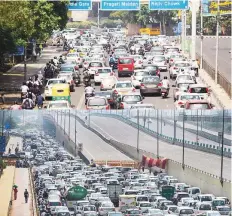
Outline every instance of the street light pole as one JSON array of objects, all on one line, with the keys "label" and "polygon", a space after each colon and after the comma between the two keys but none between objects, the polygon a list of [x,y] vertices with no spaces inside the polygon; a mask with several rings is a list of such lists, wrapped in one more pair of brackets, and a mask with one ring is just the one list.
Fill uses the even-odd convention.
[{"label": "street light pole", "polygon": [[202,70],[203,66],[203,0],[199,0],[201,1],[201,50],[200,59],[201,57],[200,62],[200,67]]},{"label": "street light pole", "polygon": [[217,13],[216,20],[217,24],[216,31],[216,56],[215,63],[216,61],[215,68],[215,82],[217,85],[218,81],[218,60],[219,44],[219,21],[220,13],[219,8],[220,0],[218,0],[217,3],[218,4],[217,7]]},{"label": "street light pole", "polygon": [[27,46],[24,46],[24,81],[27,81],[27,61],[26,63],[27,57]]},{"label": "street light pole", "polygon": [[221,144],[222,144],[221,147],[221,173],[220,180],[222,186],[223,184],[223,169],[224,155],[224,124],[225,112],[223,108],[223,122],[222,129]]},{"label": "street light pole", "polygon": [[98,11],[97,9],[98,17],[97,23],[98,27],[99,30],[100,26],[100,2],[98,2],[97,6],[98,4]]},{"label": "street light pole", "polygon": [[198,109],[197,111],[197,138],[196,136],[197,146],[198,144],[199,136],[198,123],[199,122],[198,119],[199,118],[198,113]]},{"label": "street light pole", "polygon": [[63,112],[65,112],[64,115],[64,135],[66,132],[66,110]]},{"label": "street light pole", "polygon": [[177,119],[176,121],[175,109],[174,112],[174,135],[173,144],[175,144],[176,140],[176,125]]},{"label": "street light pole", "polygon": [[185,126],[185,112],[183,112],[183,134],[182,147],[183,147],[182,150],[183,150],[182,153],[182,167],[184,170],[185,166],[185,142],[184,144],[185,140],[185,130],[184,132]]},{"label": "street light pole", "polygon": [[76,129],[77,124],[76,120],[77,122],[76,117],[77,110],[75,110],[75,155],[77,155],[77,146],[76,133],[77,132]]},{"label": "street light pole", "polygon": [[197,21],[196,16],[196,12],[197,8],[196,7],[197,2],[198,1],[194,0],[190,2],[192,2],[192,40],[191,53],[191,57],[194,61],[196,58],[196,19]]},{"label": "street light pole", "polygon": [[69,111],[69,141],[70,139],[70,109]]},{"label": "street light pole", "polygon": [[137,133],[137,159],[139,162],[139,138],[140,132],[139,117],[139,109],[137,109],[137,126],[138,124]]},{"label": "street light pole", "polygon": [[157,108],[157,159],[159,159],[159,118],[158,113],[159,115],[159,111]]}]

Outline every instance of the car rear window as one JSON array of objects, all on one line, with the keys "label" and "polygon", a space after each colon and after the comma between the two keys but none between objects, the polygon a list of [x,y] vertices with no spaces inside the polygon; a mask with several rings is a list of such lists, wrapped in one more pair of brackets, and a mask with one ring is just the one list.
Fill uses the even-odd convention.
[{"label": "car rear window", "polygon": [[159,77],[145,77],[147,78],[143,78],[142,82],[145,83],[159,83],[160,80]]},{"label": "car rear window", "polygon": [[68,108],[67,103],[51,103],[53,104],[49,104],[48,107],[51,108],[67,108],[67,106]]},{"label": "car rear window", "polygon": [[131,64],[132,63],[132,59],[120,59],[119,62],[119,64]]},{"label": "car rear window", "polygon": [[123,101],[126,102],[138,102],[142,101],[142,99],[140,95],[127,95],[123,97]]},{"label": "car rear window", "polygon": [[129,83],[118,83],[116,84],[116,88],[131,88],[132,86],[132,84],[128,82]]},{"label": "car rear window", "polygon": [[135,72],[135,76],[149,76],[150,75],[149,72]]},{"label": "car rear window", "polygon": [[178,63],[174,65],[177,67],[190,67],[190,64],[188,63]]},{"label": "car rear window", "polygon": [[155,56],[153,59],[153,60],[160,61],[165,61],[165,57],[159,56]]},{"label": "car rear window", "polygon": [[111,71],[110,67],[109,69],[98,69],[98,73],[110,73]]},{"label": "car rear window", "polygon": [[[191,103],[189,107],[191,108],[189,109],[209,109],[209,105],[206,103]],[[213,201],[208,198],[204,198],[200,200],[205,201]]]},{"label": "car rear window", "polygon": [[195,212],[191,209],[182,209],[184,210],[180,210],[180,214],[193,214]]},{"label": "car rear window", "polygon": [[182,95],[181,97],[180,95],[180,100],[200,100],[201,99],[199,95]]},{"label": "car rear window", "polygon": [[49,205],[52,206],[61,206],[61,203],[59,202],[49,202]]},{"label": "car rear window", "polygon": [[151,203],[142,203],[141,202],[140,207],[151,207]]},{"label": "car rear window", "polygon": [[89,66],[92,67],[103,67],[103,64],[99,62],[92,62],[92,64],[91,62]]},{"label": "car rear window", "polygon": [[201,206],[200,204],[199,210],[211,210],[211,206],[210,205],[202,204]]},{"label": "car rear window", "polygon": [[106,100],[103,98],[92,98],[94,99],[89,99],[88,104],[90,106],[105,106],[106,104]]},{"label": "car rear window", "polygon": [[207,88],[203,87],[193,87],[195,88],[190,88],[191,93],[207,93]]},{"label": "car rear window", "polygon": [[73,67],[61,67],[61,71],[73,71]]},{"label": "car rear window", "polygon": [[66,81],[64,80],[49,80],[48,83],[48,85],[55,84],[59,84],[66,83]]}]

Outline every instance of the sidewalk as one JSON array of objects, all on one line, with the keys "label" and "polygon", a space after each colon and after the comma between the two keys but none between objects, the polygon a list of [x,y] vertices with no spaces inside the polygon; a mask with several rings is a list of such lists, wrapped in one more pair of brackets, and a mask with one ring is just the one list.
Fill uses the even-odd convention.
[{"label": "sidewalk", "polygon": [[[6,73],[0,74],[0,88],[1,90],[5,88],[20,88],[24,79],[24,64],[23,62],[21,63],[16,65],[8,71]],[[63,52],[61,48],[53,47],[45,47],[43,51],[41,57],[38,57],[36,62],[30,61],[32,60],[27,61],[27,79],[31,76],[35,75],[39,71],[45,67],[46,63],[50,60],[55,56],[60,56]]]},{"label": "sidewalk", "polygon": [[[33,215],[33,202],[32,198],[30,182],[29,177],[29,172],[28,168],[17,168],[15,171],[15,177],[14,184],[18,186],[18,189],[17,200],[13,200],[13,202],[11,210],[11,216],[29,216]],[[25,203],[24,194],[25,189],[27,189],[29,193],[29,196],[28,203]]]},{"label": "sidewalk", "polygon": [[232,105],[232,101],[229,96],[222,87],[214,82],[214,81],[208,74],[205,70],[201,69],[200,68],[199,74],[201,81],[205,84],[212,87],[209,88],[212,90],[212,93],[220,107],[226,109],[231,109]]},{"label": "sidewalk", "polygon": [[[8,214],[9,206],[11,199],[13,183],[14,183],[15,167],[13,166],[8,166],[4,171],[4,172],[0,179],[0,201],[1,199],[0,206],[0,216],[7,216]],[[20,215],[23,216],[23,215],[24,214]]]}]

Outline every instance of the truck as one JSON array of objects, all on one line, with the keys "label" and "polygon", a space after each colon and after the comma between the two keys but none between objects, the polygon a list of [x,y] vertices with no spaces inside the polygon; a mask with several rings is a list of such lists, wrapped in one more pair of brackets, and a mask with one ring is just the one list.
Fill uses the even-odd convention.
[{"label": "truck", "polygon": [[122,195],[123,191],[122,190],[122,185],[118,184],[107,184],[107,192],[109,197],[116,207],[117,206],[119,205],[119,196]]},{"label": "truck", "polygon": [[119,211],[123,212],[122,213],[126,211],[127,209],[131,208],[135,208],[136,206],[136,195],[120,195],[119,198]]}]

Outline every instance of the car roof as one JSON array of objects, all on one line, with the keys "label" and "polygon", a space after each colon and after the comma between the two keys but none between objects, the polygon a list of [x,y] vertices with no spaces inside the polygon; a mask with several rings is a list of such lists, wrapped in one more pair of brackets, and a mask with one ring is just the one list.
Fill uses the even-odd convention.
[{"label": "car roof", "polygon": [[188,86],[191,87],[193,88],[196,87],[208,88],[207,85],[199,83],[195,84],[192,84]]},{"label": "car roof", "polygon": [[[209,104],[210,103],[206,100],[189,100],[186,102],[193,104],[194,103],[205,104],[205,103]],[[197,196],[204,196],[213,195],[211,194],[201,194],[199,195]]]}]

